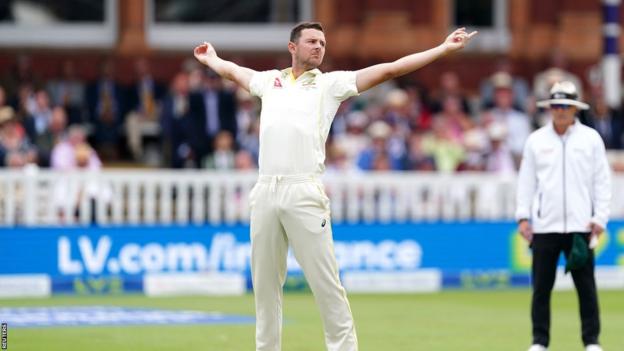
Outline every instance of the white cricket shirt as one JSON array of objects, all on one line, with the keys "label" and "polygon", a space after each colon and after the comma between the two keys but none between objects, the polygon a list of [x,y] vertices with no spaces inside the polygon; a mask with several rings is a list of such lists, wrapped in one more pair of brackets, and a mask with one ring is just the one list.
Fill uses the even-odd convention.
[{"label": "white cricket shirt", "polygon": [[558,135],[553,127],[552,122],[532,133],[527,140],[518,179],[516,219],[531,218],[534,233],[555,233],[588,232],[590,221],[605,227],[608,220],[611,195],[610,168],[606,157],[604,144],[598,133],[593,129],[583,125],[578,120],[562,135]]},{"label": "white cricket shirt", "polygon": [[290,67],[281,71],[273,70],[254,73],[249,86],[251,94],[260,97],[262,101],[262,109],[260,119],[260,130],[259,171],[260,175],[322,174],[324,170],[325,145],[332,121],[341,102],[358,94],[356,83],[356,71],[339,71],[324,73],[317,69],[306,71],[295,80]]}]

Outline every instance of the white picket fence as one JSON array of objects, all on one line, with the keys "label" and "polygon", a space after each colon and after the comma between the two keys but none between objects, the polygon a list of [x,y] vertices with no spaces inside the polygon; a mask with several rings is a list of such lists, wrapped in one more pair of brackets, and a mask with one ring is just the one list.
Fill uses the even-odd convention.
[{"label": "white picket fence", "polygon": [[[87,172],[62,173],[32,168],[21,170],[0,170],[0,226],[24,225],[29,226],[85,225],[93,223],[101,225],[220,224],[249,223],[248,194],[258,178],[256,173],[198,171],[194,170],[105,170],[97,173]],[[327,174],[323,178],[332,205],[332,218],[334,222],[367,222],[464,220],[497,220],[512,219],[515,206],[515,179],[481,173],[467,173],[453,174],[397,172],[389,173]],[[613,177],[612,218],[624,218],[624,175]]]}]

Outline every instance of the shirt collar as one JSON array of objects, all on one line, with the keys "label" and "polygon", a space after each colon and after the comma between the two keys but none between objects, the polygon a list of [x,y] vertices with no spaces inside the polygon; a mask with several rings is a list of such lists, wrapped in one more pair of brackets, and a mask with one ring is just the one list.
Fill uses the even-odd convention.
[{"label": "shirt collar", "polygon": [[[293,81],[295,81],[295,79],[292,73],[292,67],[288,67],[288,68],[282,70],[282,78],[289,78]],[[300,77],[310,74],[315,76],[323,73],[317,68],[310,70],[304,72]]]},{"label": "shirt collar", "polygon": [[[573,124],[569,126],[564,135],[568,135],[574,132],[577,128],[577,127],[580,123],[579,119],[577,118],[575,118],[575,120]],[[551,121],[549,123],[550,129],[554,132],[552,133],[556,133],[555,127],[551,117]]]}]

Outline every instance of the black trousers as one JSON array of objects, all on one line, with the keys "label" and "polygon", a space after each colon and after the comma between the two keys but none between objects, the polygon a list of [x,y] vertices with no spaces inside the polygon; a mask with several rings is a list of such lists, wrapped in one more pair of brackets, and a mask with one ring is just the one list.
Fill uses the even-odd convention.
[{"label": "black trousers", "polygon": [[[534,234],[531,246],[533,255],[532,272],[532,279],[533,291],[531,313],[532,323],[533,343],[548,346],[550,334],[550,306],[551,294],[555,280],[558,260],[562,251],[567,256],[571,249],[573,236],[569,234],[554,233]],[[590,250],[590,256],[589,261],[585,267],[571,271],[574,284],[577,292],[580,308],[582,340],[584,345],[597,344],[600,328],[599,308],[594,273],[595,262],[593,250]],[[588,243],[589,233],[579,233]]]}]

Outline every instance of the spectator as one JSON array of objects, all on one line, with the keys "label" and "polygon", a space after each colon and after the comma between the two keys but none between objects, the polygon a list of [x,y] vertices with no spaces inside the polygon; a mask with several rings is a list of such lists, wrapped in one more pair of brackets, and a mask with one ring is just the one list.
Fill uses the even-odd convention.
[{"label": "spectator", "polygon": [[0,108],[0,167],[18,168],[31,163],[36,163],[37,159],[36,151],[34,147],[28,140],[22,127],[16,120],[16,116],[13,108],[7,106]]},{"label": "spectator", "polygon": [[87,93],[87,104],[89,112],[89,120],[93,127],[93,138],[95,146],[104,158],[108,160],[115,160],[119,159],[119,150],[118,146],[120,138],[120,127],[123,123],[122,116],[124,115],[123,94],[121,87],[116,81],[114,75],[114,67],[113,62],[108,60],[102,63],[99,79],[88,86]]},{"label": "spectator", "polygon": [[10,105],[17,109],[19,97],[19,92],[22,86],[27,85],[31,87],[38,87],[40,82],[36,76],[32,68],[32,61],[30,57],[26,55],[19,55],[16,59],[14,66],[6,70],[6,74],[3,76],[2,85],[6,91],[7,99]]},{"label": "spectator", "polygon": [[426,136],[422,142],[422,148],[425,153],[433,157],[437,171],[449,173],[456,171],[464,158],[464,150],[460,142],[452,135],[452,131],[448,128],[444,119],[438,117],[433,120],[433,133]]},{"label": "spectator", "polygon": [[465,151],[465,156],[460,168],[463,171],[484,171],[486,168],[486,160],[488,149],[490,146],[489,138],[485,131],[480,126],[476,126],[464,132],[463,143]]},{"label": "spectator", "polygon": [[621,109],[610,108],[607,104],[602,88],[595,87],[593,92],[589,112],[586,116],[587,117],[585,123],[596,130],[600,135],[607,149],[622,149],[624,134],[624,123],[622,119]]},{"label": "spectator", "polygon": [[404,169],[404,160],[393,156],[388,148],[388,141],[391,135],[392,131],[388,124],[382,121],[376,121],[368,127],[368,133],[372,140],[371,145],[362,151],[359,156],[357,164],[360,169],[364,170],[383,169],[400,170]]},{"label": "spectator", "polygon": [[227,170],[231,170],[235,169],[235,160],[234,141],[232,135],[227,131],[221,131],[214,137],[214,151],[204,159],[204,168],[224,171]]},{"label": "spectator", "polygon": [[566,70],[567,62],[565,55],[561,49],[554,49],[551,53],[551,58],[550,67],[538,73],[535,77],[533,83],[533,93],[539,101],[540,100],[545,99],[549,97],[549,92],[554,83],[562,81],[570,81],[575,85],[579,95],[579,99],[582,99],[583,88],[580,79],[574,74]]},{"label": "spectator", "polygon": [[67,124],[67,117],[63,107],[58,106],[53,108],[49,126],[45,132],[36,139],[36,144],[38,155],[38,161],[40,166],[46,167],[50,167],[51,154],[54,147],[63,140]]},{"label": "spectator", "polygon": [[[516,167],[519,166],[525,142],[531,132],[530,117],[514,108],[513,103],[512,77],[506,73],[501,73],[494,76],[492,83],[494,87],[494,107],[488,111],[494,122],[501,122],[506,131],[506,145],[512,153]],[[483,124],[487,127],[491,121],[486,120]]]},{"label": "spectator", "polygon": [[350,100],[345,101],[341,102],[334,118],[334,120],[330,128],[330,132],[328,136],[328,141],[330,141],[334,138],[338,137],[342,137],[347,131],[347,117],[354,109],[354,101]]},{"label": "spectator", "polygon": [[173,79],[170,92],[164,99],[161,114],[161,126],[165,143],[166,153],[170,158],[169,166],[173,168],[198,168],[201,164],[201,159],[199,158],[202,154],[201,150],[205,149],[204,144],[206,142],[205,133],[203,128],[204,124],[203,96],[199,93],[189,91],[189,82],[187,73],[179,72]]},{"label": "spectator", "polygon": [[333,143],[327,145],[327,153],[325,161],[325,165],[327,173],[343,173],[352,170],[352,168],[348,161],[347,155],[345,151],[338,145]]},{"label": "spectator", "polygon": [[353,111],[346,115],[344,118],[346,122],[346,132],[341,135],[336,135],[332,140],[333,145],[344,154],[346,165],[343,166],[349,169],[353,169],[357,168],[357,161],[360,154],[367,146],[370,141],[370,137],[364,133],[368,124],[369,119],[366,113],[361,111]]},{"label": "spectator", "polygon": [[384,115],[384,121],[390,125],[394,129],[395,133],[406,138],[410,131],[410,126],[408,116],[409,100],[409,96],[403,89],[394,89],[387,93],[384,103],[385,112]]},{"label": "spectator", "polygon": [[410,133],[409,110],[409,96],[403,89],[394,89],[387,94],[384,106],[385,110],[383,119],[391,127],[392,131],[387,143],[387,147],[392,158],[401,159],[405,159],[407,152],[407,139]]},{"label": "spectator", "polygon": [[373,156],[374,158],[372,161],[372,166],[371,170],[375,172],[385,172],[393,170],[392,167],[391,162],[387,154],[383,153],[378,153]]},{"label": "spectator", "polygon": [[28,83],[20,85],[19,89],[17,99],[14,105],[13,105],[16,109],[16,114],[19,120],[23,122],[24,121],[35,113],[37,109],[37,102],[35,93],[34,93],[32,85]]},{"label": "spectator", "polygon": [[67,60],[62,63],[61,70],[59,77],[51,81],[47,85],[47,90],[50,95],[53,105],[57,106],[61,106],[65,109],[67,116],[67,122],[69,125],[76,124],[81,124],[86,122],[84,118],[85,113],[84,109],[85,97],[85,84],[77,76],[74,61]]},{"label": "spectator", "polygon": [[473,123],[469,116],[464,111],[461,107],[461,100],[455,95],[447,95],[442,102],[442,109],[435,117],[435,119],[440,120],[448,130],[448,136],[458,143],[462,143],[464,132],[472,128]]},{"label": "spectator", "polygon": [[530,122],[530,129],[535,130],[540,128],[550,121],[550,115],[548,111],[540,108],[537,106],[537,102],[534,96],[530,95],[526,101],[524,110],[529,118]]},{"label": "spectator", "polygon": [[189,91],[196,93],[201,93],[204,88],[204,79],[205,71],[202,66],[201,66],[194,60],[192,61],[185,61],[183,65],[183,71],[188,74],[189,84]]},{"label": "spectator", "polygon": [[405,85],[405,90],[409,99],[407,109],[410,127],[410,130],[427,130],[431,128],[432,120],[432,114],[427,99],[426,90],[420,85],[414,82],[410,82]]},{"label": "spectator", "polygon": [[127,144],[132,155],[135,160],[142,160],[144,155],[144,138],[149,137],[156,139],[159,137],[160,131],[158,127],[158,120],[160,104],[164,94],[164,89],[162,85],[153,78],[148,61],[144,57],[136,60],[135,64],[136,80],[128,89],[128,106],[129,112],[126,116],[125,121]]},{"label": "spectator", "polygon": [[414,131],[410,136],[408,140],[408,149],[407,162],[406,169],[416,171],[435,171],[436,167],[434,158],[424,150],[423,146],[423,142],[425,137],[425,133],[421,131]]},{"label": "spectator", "polygon": [[506,126],[500,122],[493,122],[488,127],[488,133],[490,144],[490,150],[486,158],[486,165],[485,170],[488,172],[495,173],[501,175],[508,175],[516,173],[516,165],[512,154],[506,143],[508,131]]},{"label": "spectator", "polygon": [[[80,218],[83,207],[83,203],[87,203],[87,208],[91,209],[87,214],[90,222],[95,223],[97,210],[98,206],[104,206],[108,208],[111,203],[113,194],[110,185],[102,182],[96,177],[84,177],[76,178],[63,176],[56,179],[54,186],[53,203],[56,212],[59,218],[62,223],[71,223]],[[101,163],[93,163],[98,157],[94,150],[87,143],[81,142],[74,145],[71,150],[72,159],[69,166],[62,170],[69,171],[82,171],[96,173],[100,171]],[[70,130],[75,130],[76,126],[72,126]]]},{"label": "spectator", "polygon": [[52,109],[48,93],[44,90],[38,90],[35,95],[35,101],[36,103],[34,111],[29,115],[24,116],[22,123],[30,140],[36,145],[38,145],[45,142],[46,137],[52,117]]},{"label": "spectator", "polygon": [[255,100],[248,92],[243,89],[237,89],[236,95],[238,106],[236,116],[236,124],[238,129],[236,135],[236,141],[240,146],[245,142],[248,137],[252,137],[253,131],[253,125],[259,118],[259,110]]},{"label": "spectator", "polygon": [[204,116],[205,116],[203,129],[206,141],[203,148],[197,151],[201,152],[200,158],[202,158],[210,152],[214,143],[214,139],[220,131],[228,131],[236,140],[237,124],[236,115],[237,109],[235,96],[231,91],[224,89],[221,77],[214,72],[210,70],[204,76],[203,102]]},{"label": "spectator", "polygon": [[[64,171],[73,170],[77,168],[76,149],[81,145],[88,145],[86,139],[86,134],[84,128],[78,125],[74,125],[69,127],[67,134],[52,150],[50,163],[52,169]],[[91,170],[99,170],[101,167],[101,162],[96,152],[90,152],[88,162],[83,168],[87,168]]]},{"label": "spectator", "polygon": [[468,116],[470,112],[468,101],[462,88],[459,76],[454,71],[446,71],[441,74],[440,79],[440,85],[437,91],[435,92],[432,103],[432,112],[435,114],[443,110],[445,102],[449,96],[455,97],[459,102],[461,111]]},{"label": "spectator", "polygon": [[254,160],[256,165],[258,164],[259,150],[259,143],[260,123],[260,119],[256,118],[251,124],[247,133],[239,137],[239,142],[240,148],[245,150],[249,152]]},{"label": "spectator", "polygon": [[235,169],[238,171],[245,171],[256,170],[257,166],[254,160],[252,155],[249,151],[245,150],[240,150],[236,153],[234,163],[235,161]]},{"label": "spectator", "polygon": [[511,78],[511,87],[513,98],[513,108],[520,111],[525,111],[526,101],[530,94],[530,92],[527,81],[523,78],[513,75],[512,66],[511,62],[506,57],[498,62],[495,72],[490,76],[482,81],[480,85],[480,91],[481,107],[485,109],[491,109],[494,105],[495,85],[492,83],[497,80],[496,75],[509,75]]}]

